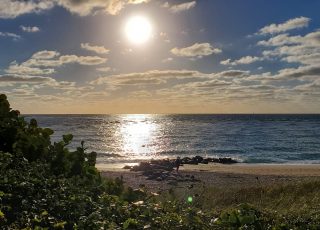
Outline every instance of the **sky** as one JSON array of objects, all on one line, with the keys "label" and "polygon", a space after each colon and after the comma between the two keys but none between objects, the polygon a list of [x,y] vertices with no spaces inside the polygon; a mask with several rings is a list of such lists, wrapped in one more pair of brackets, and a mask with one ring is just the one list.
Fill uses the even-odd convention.
[{"label": "sky", "polygon": [[0,93],[5,93],[8,97],[12,107],[26,114],[78,114],[161,113],[320,113],[320,0],[241,0],[187,0],[89,0],[0,0]]}]

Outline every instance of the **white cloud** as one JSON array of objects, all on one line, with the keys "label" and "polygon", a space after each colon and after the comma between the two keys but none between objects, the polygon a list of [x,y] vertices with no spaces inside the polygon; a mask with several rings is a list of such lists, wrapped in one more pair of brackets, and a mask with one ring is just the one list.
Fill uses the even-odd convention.
[{"label": "white cloud", "polygon": [[235,66],[241,64],[249,64],[259,61],[263,60],[263,58],[254,56],[246,56],[244,57],[243,57],[237,60],[231,61],[231,59],[227,59],[220,62],[220,64],[225,65],[230,65]]},{"label": "white cloud", "polygon": [[50,0],[37,0],[29,1],[9,0],[1,0],[0,3],[0,18],[16,18],[16,17],[24,14],[33,13],[38,13],[42,11],[50,9],[54,6],[55,2],[56,1]]},{"label": "white cloud", "polygon": [[166,83],[166,80],[162,79],[145,79],[143,78],[139,79],[135,78],[137,79],[119,79],[109,82],[112,83],[114,85],[135,85],[139,86],[148,85],[156,85],[164,83]]},{"label": "white cloud", "polygon": [[151,71],[136,73],[123,74],[100,77],[99,78],[95,80],[90,82],[90,84],[95,85],[101,85],[106,84],[115,85],[119,85],[138,84],[139,82],[143,84],[156,84],[165,83],[167,79],[173,78],[176,79],[183,79],[192,78],[198,75],[200,73],[196,71],[180,70],[151,70]]},{"label": "white cloud", "polygon": [[232,63],[231,59],[227,59],[219,62],[221,63],[219,64],[226,65],[230,65],[230,63]]},{"label": "white cloud", "polygon": [[170,6],[169,2],[165,2],[162,6],[166,8],[169,8],[170,11],[174,13],[176,13],[189,10],[190,9],[195,7],[196,5],[196,1],[190,1],[192,2],[187,2],[179,4],[171,5]]},{"label": "white cloud", "polygon": [[214,77],[219,77],[219,78],[221,77],[226,78],[224,77],[231,78],[237,78],[242,77],[249,76],[250,72],[249,71],[237,70],[228,70],[224,71],[213,74]]},{"label": "white cloud", "polygon": [[[193,98],[192,102],[209,102],[220,101],[239,104],[239,99],[242,99],[241,103],[252,101],[258,101],[262,103],[271,99],[280,98],[276,101],[278,102],[284,99],[279,97],[279,92],[282,88],[281,86],[267,85],[263,84],[259,81],[254,81],[250,80],[249,86],[245,78],[241,81],[236,81],[230,76],[232,75],[237,76],[243,71],[235,71],[233,72],[223,72],[213,73],[204,78],[194,78],[192,82],[182,82],[170,88],[164,88],[157,91],[158,94],[164,97],[168,100],[177,100]],[[229,78],[220,79],[221,75],[230,75]]]},{"label": "white cloud", "polygon": [[55,80],[49,77],[35,76],[29,76],[11,75],[0,75],[0,82],[16,82],[27,83],[25,82],[33,83],[50,82],[54,81]]},{"label": "white cloud", "polygon": [[21,65],[25,66],[34,67],[41,67],[39,66],[48,67],[56,67],[71,63],[77,63],[81,65],[99,65],[105,63],[108,59],[96,56],[88,56],[66,55],[61,55],[57,51],[53,51],[43,50],[45,51],[40,51],[33,54],[31,58],[28,60],[22,63]]},{"label": "white cloud", "polygon": [[263,46],[278,46],[287,45],[296,44],[301,42],[301,36],[288,36],[290,35],[286,33],[284,34],[280,34],[276,36],[269,38],[271,39],[259,41],[257,44]]},{"label": "white cloud", "polygon": [[89,65],[87,66],[99,65],[106,62],[107,59],[96,56],[88,56],[66,55],[61,55],[56,51],[52,51],[45,50],[34,53],[31,58],[19,64],[15,61],[10,64],[4,71],[8,75],[3,75],[0,81],[5,82],[26,82],[47,81],[48,86],[48,78],[50,81],[50,86],[54,88],[61,89],[69,89],[75,86],[71,84],[67,82],[58,82],[50,78],[43,77],[43,75],[50,75],[55,73],[57,67],[67,64],[73,63],[77,63],[81,65]]},{"label": "white cloud", "polygon": [[263,55],[267,58],[277,58],[283,61],[290,63],[299,63],[305,65],[312,65],[316,64],[320,62],[320,31],[315,31],[302,36],[301,35],[291,36],[287,34],[281,34],[264,41],[259,41],[258,44],[270,48],[263,51]]},{"label": "white cloud", "polygon": [[106,58],[102,58],[97,56],[85,56],[67,55],[62,55],[64,56],[60,56],[59,60],[61,64],[73,63],[77,63],[83,65],[97,65],[105,63],[107,60]]},{"label": "white cloud", "polygon": [[32,58],[29,59],[22,63],[21,64],[21,65],[35,67],[55,67],[62,66],[63,64],[59,58],[57,59],[37,59],[32,57]]},{"label": "white cloud", "polygon": [[37,59],[52,59],[60,55],[57,51],[53,51],[43,50],[44,51],[39,51],[33,54],[32,57],[32,58]]},{"label": "white cloud", "polygon": [[6,32],[0,32],[0,37],[8,37],[14,39],[12,40],[17,40],[21,39],[21,36],[14,33]]},{"label": "white cloud", "polygon": [[81,48],[87,50],[92,51],[99,54],[105,54],[109,53],[109,50],[107,49],[103,46],[99,46],[91,45],[88,43],[81,43]]},{"label": "white cloud", "polygon": [[308,42],[312,45],[320,45],[320,30],[317,31],[313,32],[312,32],[306,35],[305,38],[307,41]]},{"label": "white cloud", "polygon": [[263,40],[258,42],[257,44],[263,46],[275,46],[294,45],[301,44],[309,46],[319,46],[320,44],[320,31],[317,31],[306,34],[305,36],[295,35],[297,36],[291,36],[288,34],[282,34],[272,37],[268,40]]},{"label": "white cloud", "polygon": [[246,80],[253,81],[257,81],[255,80],[266,82],[282,82],[286,87],[290,87],[287,83],[288,81],[295,80],[299,79],[300,81],[303,80],[308,80],[317,79],[320,75],[320,66],[318,62],[317,64],[313,65],[301,66],[294,68],[288,68],[280,69],[277,73],[273,74],[269,72],[264,73],[256,75],[252,75],[248,76]]},{"label": "white cloud", "polygon": [[35,26],[25,26],[21,25],[20,27],[22,31],[31,33],[38,32],[40,31],[39,27]]},{"label": "white cloud", "polygon": [[58,4],[69,10],[70,12],[78,14],[82,16],[85,16],[93,13],[99,11],[103,11],[109,14],[114,15],[118,14],[126,5],[131,4],[137,4],[149,2],[149,0],[95,0],[85,1],[65,0],[58,0]]},{"label": "white cloud", "polygon": [[208,56],[213,54],[217,54],[222,52],[222,50],[217,48],[213,48],[209,43],[196,43],[188,47],[183,48],[179,48],[175,47],[176,48],[171,49],[171,53],[177,56],[186,57],[196,57],[200,58],[204,56]]},{"label": "white cloud", "polygon": [[58,5],[59,6],[63,7],[72,13],[79,14],[77,15],[84,16],[89,15],[101,11],[103,11],[109,14],[114,15],[118,14],[126,5],[131,4],[138,4],[142,3],[149,2],[149,0],[92,0],[88,1],[80,0],[27,0],[23,1],[17,0],[0,0],[0,18],[15,18],[21,15],[32,13],[39,13],[52,8]]},{"label": "white cloud", "polygon": [[303,92],[309,93],[311,92],[320,94],[320,80],[318,79],[315,80],[311,82],[309,82],[305,84],[296,86],[294,89],[295,90],[297,90]]},{"label": "white cloud", "polygon": [[187,86],[193,88],[210,88],[210,89],[218,87],[223,87],[228,86],[232,84],[232,82],[229,82],[221,80],[213,79],[213,80],[198,82],[189,83]]},{"label": "white cloud", "polygon": [[102,68],[98,68],[95,70],[102,72],[110,72],[112,69],[109,67],[100,67]]},{"label": "white cloud", "polygon": [[310,18],[304,17],[297,17],[299,18],[294,18],[287,21],[283,23],[279,24],[273,24],[266,26],[259,30],[259,34],[274,34],[284,32],[295,29],[303,28],[308,26],[310,21]]},{"label": "white cloud", "polygon": [[289,68],[280,70],[278,74],[274,77],[277,79],[290,79],[308,77],[313,76],[317,77],[320,76],[320,66],[319,64],[317,65],[302,66],[295,68]]},{"label": "white cloud", "polygon": [[54,73],[54,69],[44,69],[35,67],[31,67],[23,65],[18,65],[18,64],[14,62],[15,63],[11,63],[9,67],[5,71],[6,73],[11,74],[28,75],[46,75]]}]

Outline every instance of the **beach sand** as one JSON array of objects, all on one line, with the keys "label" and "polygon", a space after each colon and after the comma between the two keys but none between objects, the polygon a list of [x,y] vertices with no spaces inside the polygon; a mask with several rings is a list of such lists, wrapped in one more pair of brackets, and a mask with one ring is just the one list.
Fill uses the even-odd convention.
[{"label": "beach sand", "polygon": [[[148,180],[143,176],[141,172],[130,172],[132,171],[122,169],[123,165],[118,164],[102,165],[98,165],[98,169],[101,171],[103,176],[114,178],[122,176],[126,185],[137,189],[142,184],[151,191],[158,191],[165,190],[176,187],[190,186],[190,184],[202,184],[200,185],[222,188],[226,188],[235,187],[239,188],[244,187],[271,185],[281,183],[297,182],[307,180],[320,180],[320,165],[316,164],[308,165],[304,164],[299,165],[253,164],[237,164],[229,165],[215,164],[186,165],[182,166],[177,177],[186,178],[193,176],[196,180],[192,182],[177,181],[177,183],[170,183],[166,180],[162,181]],[[175,175],[178,173],[174,171],[171,173]]]},{"label": "beach sand", "polygon": [[216,164],[209,164],[205,165],[185,165],[181,168],[185,171],[192,171],[213,172],[226,173],[239,174],[262,175],[288,176],[320,176],[320,164],[297,164],[295,165],[283,164],[234,164],[230,165]]}]

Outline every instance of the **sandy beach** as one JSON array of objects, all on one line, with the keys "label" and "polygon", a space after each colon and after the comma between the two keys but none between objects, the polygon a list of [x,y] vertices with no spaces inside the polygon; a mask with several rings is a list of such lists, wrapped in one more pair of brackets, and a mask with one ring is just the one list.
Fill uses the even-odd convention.
[{"label": "sandy beach", "polygon": [[[122,176],[126,184],[127,185],[137,189],[142,184],[152,191],[165,190],[174,187],[190,186],[190,184],[199,184],[209,186],[222,188],[231,187],[246,187],[253,186],[270,185],[282,183],[296,182],[308,180],[320,179],[320,164],[315,164],[309,165],[305,164],[301,165],[257,164],[236,164],[230,165],[214,164],[184,165],[180,170],[178,177],[180,176],[183,178],[193,176],[196,180],[193,182],[185,182],[182,180],[175,183],[170,183],[166,181],[147,180],[145,176],[143,176],[141,172],[133,172],[121,168],[120,165],[114,164],[116,165],[98,165],[98,169],[101,171],[103,176],[114,178]],[[176,176],[177,176],[175,171],[171,173]]]},{"label": "sandy beach", "polygon": [[209,164],[205,165],[184,165],[182,168],[183,171],[208,172],[214,172],[225,173],[238,174],[261,175],[289,176],[320,176],[320,164],[281,164],[235,164],[231,165],[213,164]]}]

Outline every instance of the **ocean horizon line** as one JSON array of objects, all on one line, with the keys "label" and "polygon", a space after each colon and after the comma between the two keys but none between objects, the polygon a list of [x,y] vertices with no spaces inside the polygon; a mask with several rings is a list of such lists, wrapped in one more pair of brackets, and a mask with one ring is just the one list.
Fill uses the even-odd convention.
[{"label": "ocean horizon line", "polygon": [[93,116],[101,116],[108,115],[112,116],[121,115],[320,115],[320,113],[27,113],[25,114],[21,113],[22,116],[42,115],[52,116],[56,115],[59,116],[74,115]]}]

